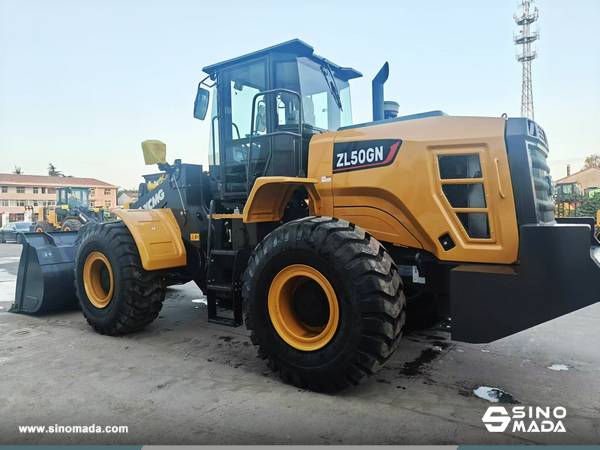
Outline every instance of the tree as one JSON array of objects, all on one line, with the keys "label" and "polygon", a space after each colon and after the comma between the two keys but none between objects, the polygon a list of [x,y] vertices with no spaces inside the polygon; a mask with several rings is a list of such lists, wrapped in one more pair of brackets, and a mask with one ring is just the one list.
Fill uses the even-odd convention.
[{"label": "tree", "polygon": [[577,209],[577,216],[582,217],[596,217],[597,213],[600,209],[600,193],[596,193],[596,194],[586,198],[581,202]]},{"label": "tree", "polygon": [[590,168],[600,168],[600,154],[596,153],[589,156],[585,158],[585,161],[582,170],[584,170]]},{"label": "tree", "polygon": [[25,173],[24,172],[21,168],[20,166],[15,166],[15,168],[13,172],[13,174],[21,175]]},{"label": "tree", "polygon": [[60,172],[52,163],[49,163],[48,168],[48,175],[51,176],[60,177],[64,177],[64,175],[61,170]]}]

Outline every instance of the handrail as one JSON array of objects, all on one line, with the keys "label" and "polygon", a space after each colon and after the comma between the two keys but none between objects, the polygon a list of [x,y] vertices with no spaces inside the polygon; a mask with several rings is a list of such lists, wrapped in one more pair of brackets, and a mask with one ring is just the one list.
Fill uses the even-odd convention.
[{"label": "handrail", "polygon": [[213,165],[216,165],[217,163],[215,157],[216,157],[215,150],[215,143],[216,137],[214,131],[214,121],[219,118],[219,115],[217,114],[212,118],[211,123],[212,142],[213,158]]},{"label": "handrail", "polygon": [[498,184],[499,192],[500,197],[503,199],[506,197],[504,193],[502,188],[500,174],[499,163],[499,159],[497,158],[494,159],[495,164],[497,179]]},{"label": "handrail", "polygon": [[[299,99],[298,109],[299,113],[298,128],[298,134],[288,131],[284,131],[269,133],[259,136],[262,138],[267,137],[271,137],[275,135],[291,135],[298,138],[300,143],[298,154],[298,174],[302,169],[302,128],[303,124],[302,107],[302,96],[297,92],[292,90],[281,88],[258,92],[253,98],[251,114],[251,124],[249,140],[249,145],[247,167],[247,193],[249,196],[251,189],[251,184],[252,180],[250,175],[252,160],[252,153],[253,149],[252,144],[252,140],[254,129],[256,102],[257,98],[261,96],[267,96],[276,93],[287,93],[295,96]],[[272,149],[269,144],[269,153],[267,160],[270,164]]]},{"label": "handrail", "polygon": [[238,139],[242,139],[241,138],[238,126],[233,122],[232,123],[233,127],[235,127],[238,138]]},{"label": "handrail", "polygon": [[209,211],[208,223],[207,238],[206,254],[207,258],[209,264],[210,261],[211,246],[212,232],[212,226],[214,211],[215,207],[214,200],[210,200]]}]

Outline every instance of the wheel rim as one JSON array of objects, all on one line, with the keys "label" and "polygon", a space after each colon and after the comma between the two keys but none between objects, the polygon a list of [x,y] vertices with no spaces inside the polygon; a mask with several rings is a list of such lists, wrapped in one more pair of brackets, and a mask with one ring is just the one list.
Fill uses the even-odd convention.
[{"label": "wheel rim", "polygon": [[35,229],[35,232],[38,233],[42,233],[43,231],[43,229],[38,227],[38,228]]},{"label": "wheel rim", "polygon": [[[268,310],[271,321],[278,334],[287,344],[301,351],[314,351],[323,348],[333,337],[337,331],[339,320],[339,305],[335,291],[325,276],[312,267],[298,264],[289,266],[279,272],[274,278],[268,293]],[[310,304],[310,308],[305,307]]]},{"label": "wheel rim", "polygon": [[70,227],[66,226],[63,228],[63,231],[71,231]]},{"label": "wheel rim", "polygon": [[83,273],[84,285],[87,296],[94,307],[101,308],[105,308],[111,301],[114,291],[114,276],[112,267],[106,256],[99,252],[92,252],[87,256],[84,266]]}]

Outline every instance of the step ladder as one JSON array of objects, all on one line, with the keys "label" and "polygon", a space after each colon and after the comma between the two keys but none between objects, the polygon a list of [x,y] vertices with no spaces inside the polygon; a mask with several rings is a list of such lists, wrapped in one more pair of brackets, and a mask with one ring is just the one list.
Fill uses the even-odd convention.
[{"label": "step ladder", "polygon": [[242,289],[243,283],[241,278],[246,267],[250,253],[244,249],[232,250],[213,249],[210,253],[208,266],[207,295],[208,322],[234,327],[243,325],[242,306]]}]

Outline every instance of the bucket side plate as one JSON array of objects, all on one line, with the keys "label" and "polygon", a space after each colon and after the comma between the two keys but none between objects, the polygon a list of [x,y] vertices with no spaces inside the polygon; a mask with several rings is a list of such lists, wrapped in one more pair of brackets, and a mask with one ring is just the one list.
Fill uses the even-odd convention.
[{"label": "bucket side plate", "polygon": [[17,275],[17,284],[14,304],[10,312],[37,313],[52,310],[70,309],[76,306],[77,300],[74,285],[74,271],[75,257],[78,246],[78,232],[23,233],[23,247]]}]

